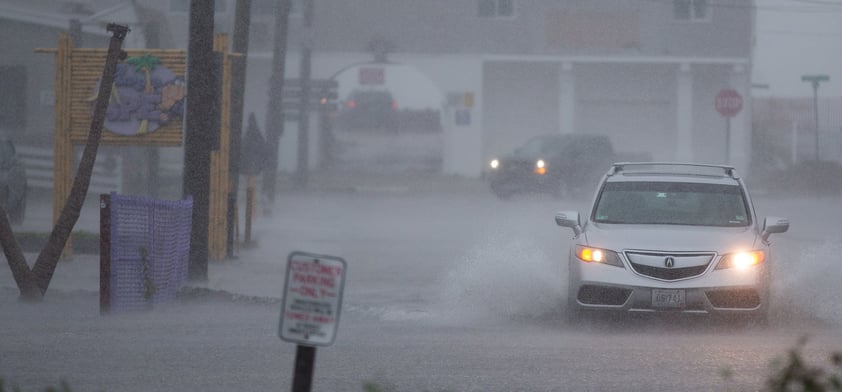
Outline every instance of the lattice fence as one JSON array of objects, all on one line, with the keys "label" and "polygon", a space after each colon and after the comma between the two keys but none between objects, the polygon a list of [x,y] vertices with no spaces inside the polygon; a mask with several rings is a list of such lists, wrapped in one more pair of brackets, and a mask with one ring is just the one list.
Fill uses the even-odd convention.
[{"label": "lattice fence", "polygon": [[187,279],[193,199],[171,201],[135,196],[126,196],[113,193],[101,197],[101,234],[103,242],[101,253],[101,303],[103,311],[115,311],[148,309],[157,304],[172,300]]}]

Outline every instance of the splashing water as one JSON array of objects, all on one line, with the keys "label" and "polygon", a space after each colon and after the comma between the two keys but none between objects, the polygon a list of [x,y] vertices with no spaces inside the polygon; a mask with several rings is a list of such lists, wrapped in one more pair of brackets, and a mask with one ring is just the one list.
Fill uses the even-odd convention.
[{"label": "splashing water", "polygon": [[773,275],[773,288],[772,311],[773,317],[782,320],[794,320],[806,318],[816,318],[832,322],[842,322],[842,267],[839,262],[839,256],[842,252],[842,242],[825,242],[810,245],[794,246],[782,252]]},{"label": "splashing water", "polygon": [[535,318],[559,311],[562,307],[566,283],[562,261],[549,258],[538,242],[531,238],[525,237],[523,232],[497,231],[485,236],[458,261],[455,267],[442,281],[441,298],[433,307],[433,312],[449,319],[468,320],[495,318]]}]

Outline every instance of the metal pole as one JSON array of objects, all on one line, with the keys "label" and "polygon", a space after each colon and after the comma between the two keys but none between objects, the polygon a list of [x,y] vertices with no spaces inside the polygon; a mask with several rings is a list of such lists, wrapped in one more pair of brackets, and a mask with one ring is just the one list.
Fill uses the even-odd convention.
[{"label": "metal pole", "polygon": [[243,57],[235,59],[232,63],[232,80],[230,129],[229,142],[229,188],[227,212],[226,258],[233,258],[235,246],[235,215],[237,204],[239,187],[240,159],[242,133],[244,90],[246,78],[246,69],[248,53],[248,45],[250,24],[251,0],[237,0],[235,12],[235,23],[232,50],[236,53],[241,53]]},{"label": "metal pole", "polygon": [[793,165],[797,163],[798,153],[797,155],[798,145],[798,131],[799,129],[797,121],[793,120],[792,125],[792,132],[791,136],[792,138],[791,155],[792,163]]},{"label": "metal pole", "polygon": [[214,0],[190,0],[190,13],[188,49],[188,66],[185,149],[184,197],[193,196],[193,209],[188,274],[191,281],[207,281],[208,263],[210,172],[210,152],[214,139],[213,135],[216,113],[208,113],[208,108],[213,107],[217,89],[216,72],[213,48],[214,10]]},{"label": "metal pole", "polygon": [[316,348],[311,346],[297,345],[294,369],[294,375],[292,387],[292,392],[307,392],[311,391],[312,382],[314,367],[316,352]]},{"label": "metal pole", "polygon": [[819,152],[819,127],[818,106],[817,93],[819,85],[819,81],[814,79],[812,83],[814,91],[814,115],[815,137],[815,161],[818,162],[820,157]]},{"label": "metal pole", "polygon": [[110,296],[111,286],[111,259],[110,255],[111,249],[111,199],[109,194],[101,194],[100,197],[100,290],[100,315],[109,314],[111,307],[111,300]]},{"label": "metal pole", "polygon": [[731,130],[731,121],[730,117],[726,117],[726,163],[730,164],[731,160],[730,150]]},{"label": "metal pole", "polygon": [[295,179],[295,185],[300,188],[306,187],[308,178],[309,164],[309,117],[311,62],[311,58],[313,43],[313,24],[314,0],[306,0],[304,15],[304,36],[302,48],[302,55],[300,69],[300,77],[301,88],[298,130],[297,163]]},{"label": "metal pole", "polygon": [[[160,169],[160,153],[157,147],[146,147],[147,163],[147,193],[150,197],[157,198],[159,194],[160,184],[159,167]],[[159,21],[154,21],[144,24],[144,35],[146,47],[156,49],[160,47]]]},{"label": "metal pole", "polygon": [[282,104],[282,94],[285,75],[285,68],[287,41],[288,19],[291,6],[291,0],[277,0],[275,11],[275,26],[273,51],[272,72],[269,83],[269,101],[267,109],[266,130],[267,147],[269,151],[268,161],[264,168],[263,189],[268,200],[263,210],[270,211],[275,198],[277,175],[279,140],[284,130],[284,120]]}]

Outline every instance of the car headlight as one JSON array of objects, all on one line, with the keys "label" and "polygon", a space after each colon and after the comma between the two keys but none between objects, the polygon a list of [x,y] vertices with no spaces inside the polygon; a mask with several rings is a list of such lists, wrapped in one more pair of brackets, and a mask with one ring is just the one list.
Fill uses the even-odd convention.
[{"label": "car headlight", "polygon": [[623,264],[619,256],[616,252],[609,250],[578,245],[576,245],[575,252],[577,258],[585,262],[594,263],[600,263],[624,268]]},{"label": "car headlight", "polygon": [[534,173],[541,175],[547,174],[546,173],[546,163],[544,160],[540,159],[536,162],[536,165],[534,169]]},{"label": "car headlight", "polygon": [[763,263],[765,259],[765,252],[761,250],[756,250],[754,251],[736,252],[727,254],[722,257],[717,266],[716,269],[726,269],[730,268],[745,269]]},{"label": "car headlight", "polygon": [[491,168],[492,169],[498,169],[500,165],[500,163],[498,159],[492,159],[489,164],[489,165]]}]

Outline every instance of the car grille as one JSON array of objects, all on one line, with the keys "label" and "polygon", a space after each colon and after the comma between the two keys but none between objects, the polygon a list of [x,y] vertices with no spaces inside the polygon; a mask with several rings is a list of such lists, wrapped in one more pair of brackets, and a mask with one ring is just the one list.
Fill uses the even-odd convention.
[{"label": "car grille", "polygon": [[631,294],[632,290],[615,287],[584,285],[578,290],[577,299],[582,303],[590,305],[604,305],[619,306],[624,304]]},{"label": "car grille", "polygon": [[[638,274],[660,280],[671,281],[692,278],[703,274],[707,269],[715,253],[675,253],[653,252],[624,252],[632,268]],[[673,262],[672,267],[668,267],[666,262],[667,258],[671,258]]]},{"label": "car grille", "polygon": [[734,289],[730,290],[724,290],[708,291],[705,293],[714,308],[748,309],[752,309],[760,306],[761,300],[758,292],[753,289]]}]

